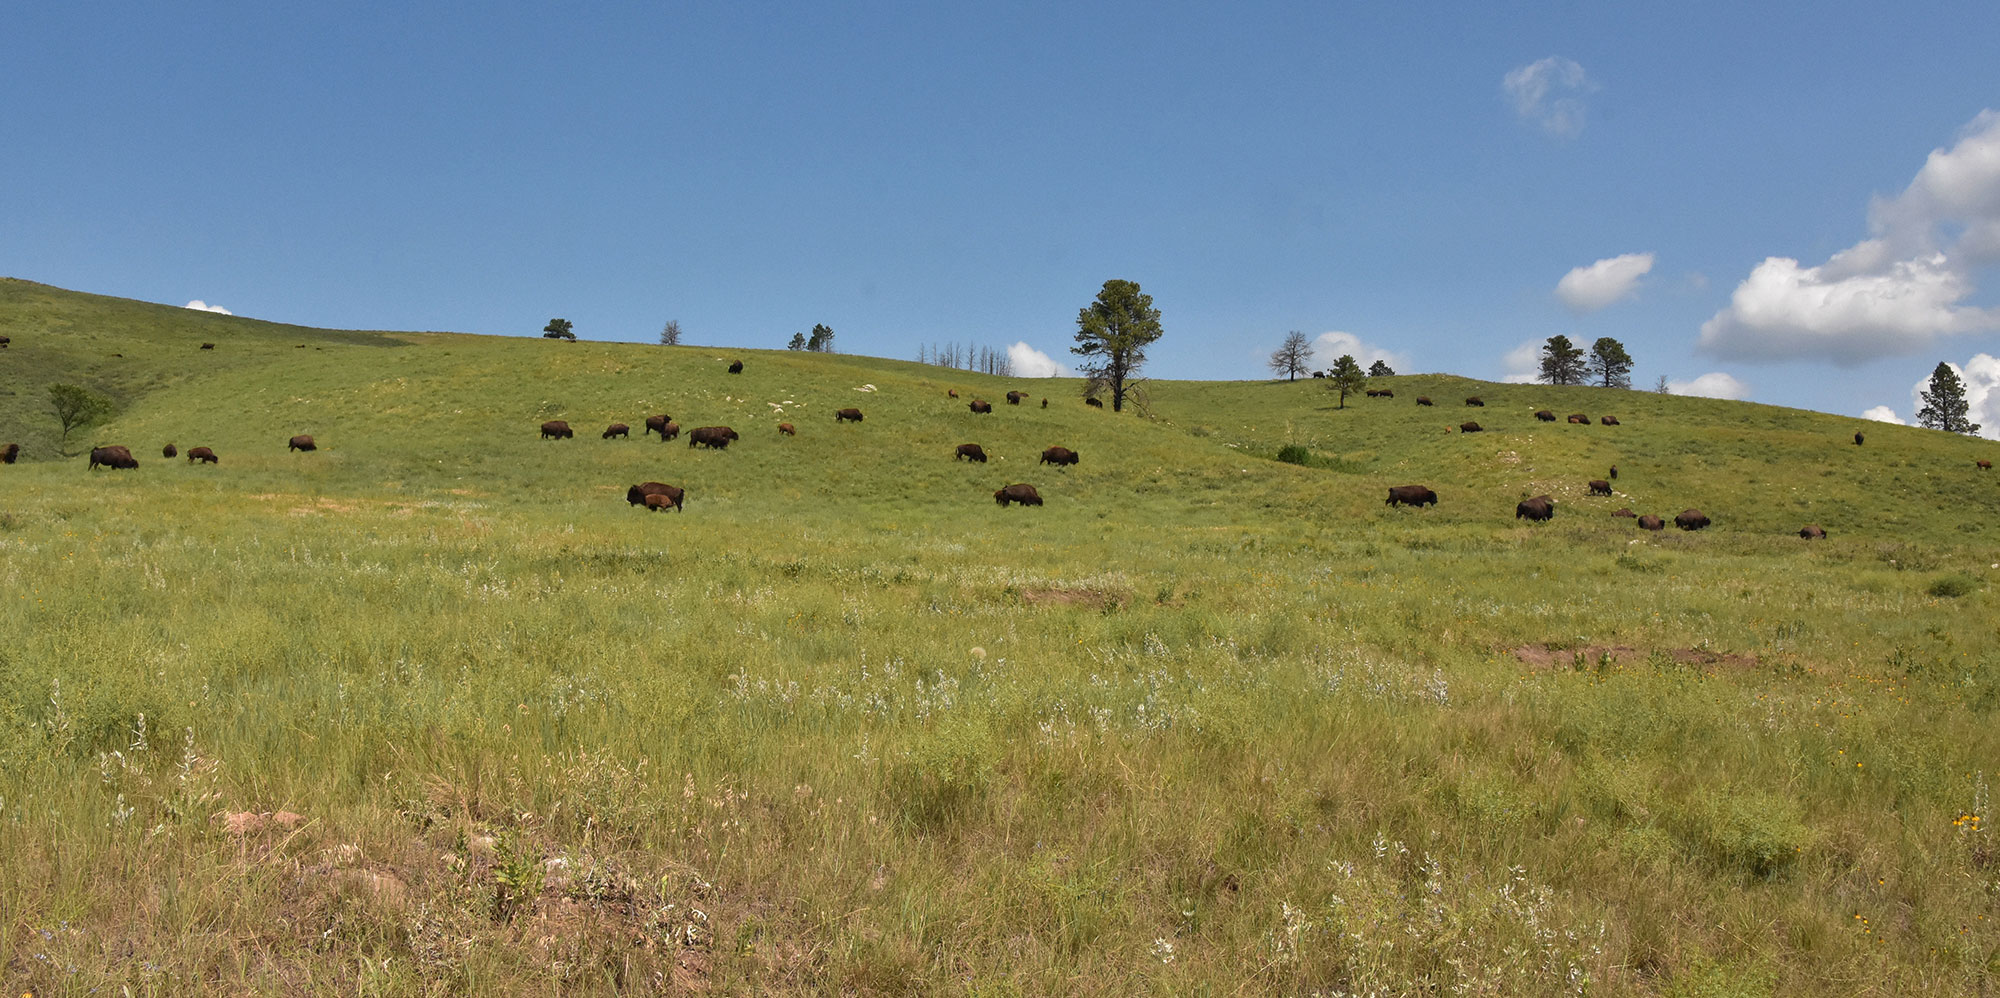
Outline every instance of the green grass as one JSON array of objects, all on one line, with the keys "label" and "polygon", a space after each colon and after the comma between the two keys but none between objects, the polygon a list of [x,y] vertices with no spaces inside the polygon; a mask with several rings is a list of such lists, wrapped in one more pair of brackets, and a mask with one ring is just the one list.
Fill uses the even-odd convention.
[{"label": "green grass", "polygon": [[[1084,408],[1076,382],[1016,382],[867,357],[427,334],[322,332],[0,281],[1,440],[24,443],[22,463],[0,468],[0,982],[14,993],[771,993],[1146,993],[1843,994],[1974,993],[1990,982],[2000,938],[1987,800],[2000,681],[1993,588],[2000,481],[1973,468],[1992,443],[1879,424],[1774,407],[1633,393],[1399,376],[1394,400],[1334,400],[1314,383],[1148,383],[1145,415]],[[94,474],[58,450],[37,392],[61,379],[116,397],[119,414],[70,444],[127,443],[142,467]],[[743,437],[724,453],[596,433],[664,410],[686,427],[728,423]],[[1645,535],[1609,510],[1704,510],[1710,530]],[[624,503],[625,486],[650,478],[688,488],[685,513],[648,514]],[[1435,508],[1387,508],[1386,487],[1418,482],[1439,491]],[[1549,524],[1516,522],[1514,502],[1547,491],[1559,504]],[[1620,427],[1536,423],[1542,409],[1617,415]],[[232,834],[227,815],[286,811],[303,821]],[[991,491],[1024,480],[1048,505],[1000,510]],[[1033,401],[975,417],[963,403],[1013,387]],[[216,448],[219,467],[158,458],[168,441]],[[1074,469],[1035,463],[1052,443],[1081,452]],[[547,418],[568,419],[578,440],[537,440]],[[960,442],[982,443],[990,464],[952,461]],[[1615,463],[1617,495],[1583,495]],[[286,453],[300,431],[322,450]]]}]

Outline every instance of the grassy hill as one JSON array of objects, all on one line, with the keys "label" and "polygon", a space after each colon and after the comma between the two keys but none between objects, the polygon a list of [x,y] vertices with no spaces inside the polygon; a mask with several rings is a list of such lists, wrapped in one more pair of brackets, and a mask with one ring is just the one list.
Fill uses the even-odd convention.
[{"label": "grassy hill", "polygon": [[[1973,467],[1991,442],[1754,404],[1418,375],[1376,380],[1397,397],[1336,402],[1319,383],[1149,382],[1140,412],[1087,409],[1074,382],[1006,380],[868,357],[442,334],[320,331],[0,281],[0,441],[24,445],[0,475],[0,808],[0,984],[49,994],[129,987],[136,993],[1134,992],[1739,994],[1972,992],[1989,982],[2000,947],[1986,797],[2000,669],[1992,584],[2000,572],[2000,480]],[[60,447],[41,399],[60,380],[115,398],[118,412]],[[597,433],[659,412],[742,435],[726,452]],[[688,489],[685,513],[648,514],[623,502],[627,485],[650,478]],[[1696,506],[1715,520],[1701,533],[1641,533],[1618,507],[1665,516]],[[126,443],[138,470],[86,472],[82,448]],[[1385,507],[1386,488],[1413,482],[1439,492],[1436,508]],[[1045,507],[999,509],[990,494],[1010,481],[1036,484]],[[1558,500],[1551,523],[1516,521],[1514,503],[1543,492]],[[1617,416],[1617,427],[1538,423],[1539,409]],[[168,442],[217,450],[214,468],[157,456]],[[1081,452],[1074,469],[1036,464],[1054,443]],[[539,440],[545,419],[567,419],[578,439]],[[982,443],[990,464],[951,460],[960,442]],[[286,452],[293,433],[314,434],[316,454]],[[1617,464],[1614,496],[1583,494]]]}]

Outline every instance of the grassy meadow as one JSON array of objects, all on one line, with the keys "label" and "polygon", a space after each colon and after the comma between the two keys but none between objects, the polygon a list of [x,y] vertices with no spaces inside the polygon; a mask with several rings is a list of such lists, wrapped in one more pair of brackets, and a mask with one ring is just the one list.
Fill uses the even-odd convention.
[{"label": "grassy meadow", "polygon": [[[1992,442],[1749,403],[1412,375],[1375,380],[1397,397],[1336,402],[1320,382],[1149,382],[1134,412],[1085,408],[1076,382],[1004,380],[907,362],[775,351],[301,328],[0,281],[0,439],[24,450],[0,475],[0,977],[7,994],[924,994],[1947,995],[1988,993],[2000,968],[2000,881],[1987,788],[2000,766],[2000,479],[1974,468]],[[52,382],[80,383],[117,401],[113,418],[62,443],[43,400]],[[726,452],[639,436],[646,414],[739,432]],[[1640,532],[1618,507],[1667,517],[1696,506],[1715,521],[1703,532]],[[623,496],[645,479],[686,487],[684,512],[646,513]],[[83,453],[99,442],[130,445],[138,470],[87,472]],[[1385,507],[1386,488],[1415,482],[1440,493],[1433,508]],[[1537,423],[1538,409],[1618,416],[1620,427]],[[1546,525],[1514,519],[1516,501],[1546,491],[1558,504]],[[998,508],[993,490],[1034,483],[1046,506]],[[165,443],[214,448],[219,466],[160,458]],[[1073,469],[1036,464],[1056,443],[1081,453]],[[577,439],[539,440],[545,419],[567,419]],[[989,464],[952,460],[961,442],[982,443]],[[1584,494],[1615,463],[1614,496]],[[294,433],[314,434],[317,453],[287,453]]]}]

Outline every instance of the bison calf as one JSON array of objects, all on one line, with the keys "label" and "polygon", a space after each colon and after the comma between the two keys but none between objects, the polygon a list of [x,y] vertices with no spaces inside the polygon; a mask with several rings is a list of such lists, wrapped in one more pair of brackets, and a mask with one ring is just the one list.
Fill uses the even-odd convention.
[{"label": "bison calf", "polygon": [[1406,504],[1423,506],[1435,505],[1438,500],[1437,494],[1430,488],[1420,485],[1389,487],[1386,505],[1402,505]]},{"label": "bison calf", "polygon": [[663,426],[660,431],[662,442],[676,439],[679,436],[680,430],[678,423],[671,421],[667,421]]},{"label": "bison calf", "polygon": [[288,442],[288,451],[301,451],[310,452],[316,450],[316,444],[313,437],[307,433],[291,437]]},{"label": "bison calf", "polygon": [[634,485],[629,487],[626,497],[629,505],[647,505],[648,496],[660,495],[670,497],[670,501],[678,510],[684,491],[680,488],[663,483],[650,481]]},{"label": "bison calf", "polygon": [[787,422],[777,424],[777,430],[781,435],[792,436],[796,436],[794,424]]},{"label": "bison calf", "polygon": [[620,437],[629,439],[629,425],[621,423],[613,423],[602,433],[602,439],[610,439],[614,437]]},{"label": "bison calf", "polygon": [[973,443],[958,445],[955,452],[954,460],[962,459],[979,463],[986,463],[988,459],[980,444]]},{"label": "bison calf", "polygon": [[1023,505],[1041,506],[1044,502],[1034,487],[1027,484],[1013,484],[1004,487],[994,493],[995,502],[1005,508],[1010,502],[1019,503]]},{"label": "bison calf", "polygon": [[1609,496],[1613,494],[1612,488],[1609,482],[1604,480],[1592,480],[1588,482],[1588,494],[1593,495],[1598,495]]},{"label": "bison calf", "polygon": [[574,437],[573,431],[566,422],[561,420],[552,420],[542,424],[540,428],[541,439],[569,439]]},{"label": "bison calf", "polygon": [[219,459],[211,448],[204,446],[197,446],[188,451],[187,456],[189,463],[200,462],[210,464],[219,464]]},{"label": "bison calf", "polygon": [[948,398],[957,399],[959,396],[955,389],[948,389],[947,394]]},{"label": "bison calf", "polygon": [[1076,465],[1079,460],[1079,454],[1067,448],[1059,446],[1051,446],[1042,452],[1039,463],[1060,466]]},{"label": "bison calf", "polygon": [[1567,417],[1567,423],[1574,425],[1590,425],[1590,418],[1584,414],[1572,414]]}]

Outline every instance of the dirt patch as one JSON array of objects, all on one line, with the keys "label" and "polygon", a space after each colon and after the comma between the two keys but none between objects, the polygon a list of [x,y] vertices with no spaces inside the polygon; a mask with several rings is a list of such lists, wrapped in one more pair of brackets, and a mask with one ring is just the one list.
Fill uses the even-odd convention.
[{"label": "dirt patch", "polygon": [[1109,610],[1121,608],[1128,600],[1127,594],[1092,588],[1043,587],[1020,590],[1020,601],[1027,606],[1057,605],[1086,607],[1099,610]]},{"label": "dirt patch", "polygon": [[1634,662],[1650,660],[1657,653],[1681,664],[1743,669],[1755,668],[1760,660],[1753,654],[1739,654],[1692,648],[1645,650],[1619,645],[1590,645],[1566,648],[1551,648],[1548,644],[1534,643],[1511,648],[1508,653],[1522,663],[1536,669],[1594,666],[1600,664],[1628,665]]}]

